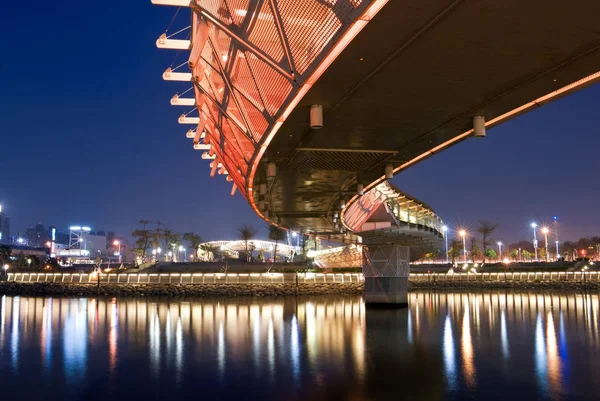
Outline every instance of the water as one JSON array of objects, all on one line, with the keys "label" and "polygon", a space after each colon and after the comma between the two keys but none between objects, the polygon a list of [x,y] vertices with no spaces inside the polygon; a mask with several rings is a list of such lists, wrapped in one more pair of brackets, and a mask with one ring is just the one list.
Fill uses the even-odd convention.
[{"label": "water", "polygon": [[331,297],[263,299],[175,300],[0,297],[0,396],[2,400],[214,400],[327,400],[550,399],[599,399],[600,381],[600,338],[598,318],[598,295],[554,295],[487,292],[474,294],[414,293],[410,295],[410,308],[396,311],[365,310],[361,297]]}]

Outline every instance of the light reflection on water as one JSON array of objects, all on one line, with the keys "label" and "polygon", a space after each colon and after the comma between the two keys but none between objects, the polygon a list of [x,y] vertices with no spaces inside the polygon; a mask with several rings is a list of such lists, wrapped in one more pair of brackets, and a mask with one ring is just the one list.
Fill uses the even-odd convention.
[{"label": "light reflection on water", "polygon": [[410,308],[392,311],[366,310],[361,297],[330,297],[265,299],[173,300],[6,297],[0,299],[0,375],[3,379],[3,399],[171,399],[193,397],[232,399],[249,398],[297,400],[318,399],[388,400],[401,397],[425,399],[480,397],[512,397],[539,399],[594,399],[600,385],[595,373],[600,367],[598,295],[520,294],[492,293],[410,293]]}]

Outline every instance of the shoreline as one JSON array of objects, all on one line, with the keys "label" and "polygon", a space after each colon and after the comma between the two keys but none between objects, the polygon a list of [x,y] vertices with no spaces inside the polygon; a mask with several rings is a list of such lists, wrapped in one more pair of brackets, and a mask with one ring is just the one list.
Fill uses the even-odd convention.
[{"label": "shoreline", "polygon": [[[106,296],[189,297],[262,297],[308,295],[364,295],[364,283],[320,283],[300,284],[286,283],[250,284],[130,284],[102,283],[99,287],[94,283],[60,283],[44,282],[34,283],[0,282],[0,294],[31,296],[41,295],[46,296]],[[424,290],[431,290],[445,292],[449,291],[482,290],[548,290],[577,293],[596,292],[600,291],[600,281],[594,281],[497,281],[427,282],[410,280],[409,285],[409,293]]]}]

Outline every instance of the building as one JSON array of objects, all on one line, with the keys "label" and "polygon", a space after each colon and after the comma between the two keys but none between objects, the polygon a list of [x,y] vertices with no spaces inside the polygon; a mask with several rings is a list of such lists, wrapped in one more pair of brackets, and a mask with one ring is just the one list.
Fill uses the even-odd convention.
[{"label": "building", "polygon": [[4,212],[1,203],[0,206],[0,243],[9,244],[10,242],[10,218],[6,216],[5,212]]}]

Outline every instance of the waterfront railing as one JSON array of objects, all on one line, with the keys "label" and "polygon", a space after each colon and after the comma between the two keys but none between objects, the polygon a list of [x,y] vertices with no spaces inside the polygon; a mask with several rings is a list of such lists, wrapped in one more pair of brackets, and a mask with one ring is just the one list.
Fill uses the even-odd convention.
[{"label": "waterfront railing", "polygon": [[[159,273],[137,274],[103,274],[99,275],[80,273],[8,273],[8,281],[13,282],[35,283],[42,282],[67,283],[97,283],[99,278],[101,283],[114,284],[268,284],[305,283],[309,284],[328,283],[354,283],[363,282],[365,277],[360,273]],[[600,281],[600,272],[596,271],[586,272],[508,272],[486,273],[456,273],[452,274],[436,273],[410,273],[409,281],[424,282],[483,281],[487,282],[502,281],[520,281],[524,282],[543,281]]]},{"label": "waterfront railing", "polygon": [[73,273],[8,273],[8,281],[30,283],[43,282],[68,283],[97,283],[99,278],[101,283],[114,284],[268,284],[305,283],[309,284],[328,283],[355,283],[364,281],[362,274],[358,273],[159,273],[137,274],[97,274]]}]

